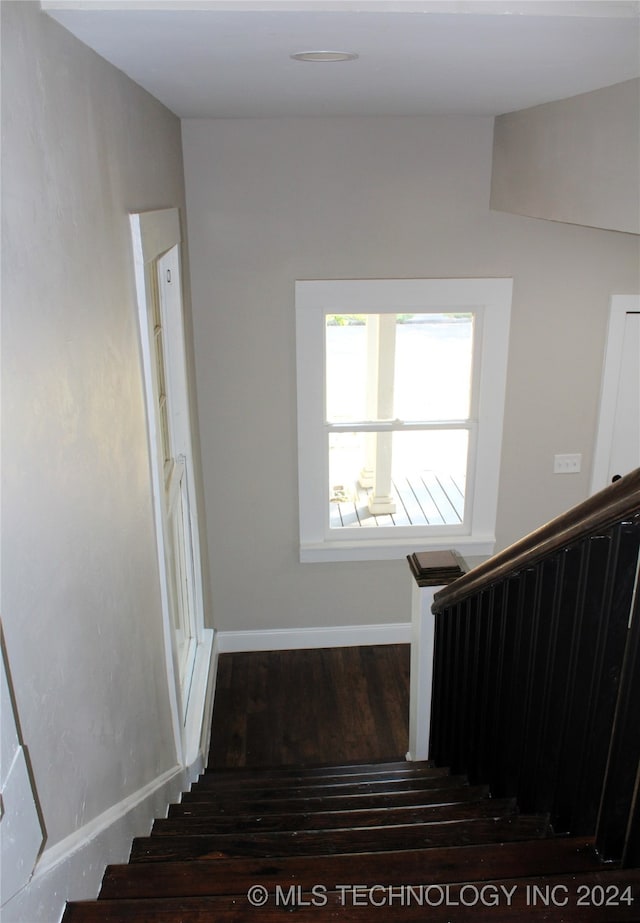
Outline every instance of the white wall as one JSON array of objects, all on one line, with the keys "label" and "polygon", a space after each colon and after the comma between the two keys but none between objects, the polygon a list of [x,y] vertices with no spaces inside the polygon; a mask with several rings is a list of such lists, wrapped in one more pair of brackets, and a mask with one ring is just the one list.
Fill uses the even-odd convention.
[{"label": "white wall", "polygon": [[[47,839],[43,866],[50,866],[144,798],[176,769],[177,760],[169,704],[161,616],[128,212],[184,203],[180,125],[172,114],[28,2],[2,2],[2,171],[3,189],[2,344],[3,406],[2,617],[22,739],[29,755]],[[57,920],[66,896],[95,896],[101,872],[100,859],[93,855],[71,873],[39,877],[1,913],[7,921]],[[109,843],[112,858],[127,859],[112,834]],[[127,851],[139,819],[127,817]]]},{"label": "white wall", "polygon": [[496,119],[491,204],[494,209],[525,215],[638,234],[640,230],[640,80],[636,79],[588,93],[503,115]]},{"label": "white wall", "polygon": [[[496,213],[489,210],[493,124],[491,118],[433,117],[420,119],[403,118],[185,121],[183,127],[197,372],[212,585],[215,589],[217,627],[227,630],[262,629],[406,621],[411,605],[407,563],[298,564],[294,311],[294,279],[456,276],[513,276],[515,281],[505,429],[498,518],[499,548],[587,496],[610,293],[637,289],[638,243],[630,236]],[[553,453],[583,452],[583,473],[575,476],[552,475]]]}]

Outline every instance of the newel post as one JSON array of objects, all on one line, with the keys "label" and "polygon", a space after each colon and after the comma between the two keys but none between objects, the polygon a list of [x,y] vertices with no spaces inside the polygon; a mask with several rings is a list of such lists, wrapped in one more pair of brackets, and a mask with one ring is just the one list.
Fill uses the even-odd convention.
[{"label": "newel post", "polygon": [[409,749],[406,755],[408,761],[428,760],[431,716],[435,629],[435,618],[431,610],[435,593],[464,573],[459,557],[452,551],[436,551],[432,552],[417,552],[407,557],[412,576],[411,641],[409,732]]}]

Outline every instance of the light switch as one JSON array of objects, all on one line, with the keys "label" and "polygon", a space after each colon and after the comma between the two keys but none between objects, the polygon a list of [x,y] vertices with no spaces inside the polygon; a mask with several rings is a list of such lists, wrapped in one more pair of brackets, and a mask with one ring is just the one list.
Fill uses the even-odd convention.
[{"label": "light switch", "polygon": [[579,473],[581,470],[581,459],[582,457],[580,453],[574,454],[556,454],[554,457],[554,473],[559,474],[570,474]]}]

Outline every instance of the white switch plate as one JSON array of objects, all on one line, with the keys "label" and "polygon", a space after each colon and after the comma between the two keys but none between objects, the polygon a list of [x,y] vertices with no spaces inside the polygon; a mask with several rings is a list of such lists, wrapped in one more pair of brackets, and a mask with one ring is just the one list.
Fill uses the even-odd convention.
[{"label": "white switch plate", "polygon": [[558,454],[554,456],[554,473],[561,474],[570,474],[579,473],[581,470],[581,461],[582,457],[580,453],[574,454]]}]

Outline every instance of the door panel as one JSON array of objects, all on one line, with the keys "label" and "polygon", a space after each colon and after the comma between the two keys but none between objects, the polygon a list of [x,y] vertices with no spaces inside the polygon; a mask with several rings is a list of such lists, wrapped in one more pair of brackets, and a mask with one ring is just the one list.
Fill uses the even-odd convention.
[{"label": "door panel", "polygon": [[165,556],[175,649],[183,707],[186,712],[197,639],[195,608],[195,572],[193,550],[192,514],[189,499],[186,454],[190,449],[187,424],[187,384],[182,342],[182,299],[180,281],[179,253],[176,245],[158,259],[155,264],[157,301],[151,312],[152,335],[156,345],[155,354],[156,387],[159,423],[159,462],[165,475],[163,504],[164,510]]},{"label": "door panel", "polygon": [[165,502],[167,511],[167,569],[169,577],[174,639],[181,687],[183,691],[183,697],[187,697],[195,653],[195,621],[193,584],[194,576],[192,549],[189,525],[190,515],[186,485],[184,456],[172,461]]}]

